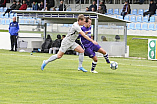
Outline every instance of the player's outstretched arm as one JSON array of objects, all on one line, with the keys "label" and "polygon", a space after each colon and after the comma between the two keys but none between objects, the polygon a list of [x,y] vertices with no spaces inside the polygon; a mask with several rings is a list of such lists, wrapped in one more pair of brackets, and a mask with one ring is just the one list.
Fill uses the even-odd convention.
[{"label": "player's outstretched arm", "polygon": [[83,31],[79,32],[79,34],[80,34],[86,39],[92,42],[92,43],[97,45],[98,43],[97,42],[90,38],[86,35],[85,34]]}]

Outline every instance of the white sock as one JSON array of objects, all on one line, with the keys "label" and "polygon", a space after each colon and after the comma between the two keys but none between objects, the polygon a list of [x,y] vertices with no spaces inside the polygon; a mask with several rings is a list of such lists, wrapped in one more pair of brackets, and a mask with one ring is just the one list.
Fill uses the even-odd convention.
[{"label": "white sock", "polygon": [[84,53],[79,53],[79,66],[77,67],[82,67],[82,65],[84,57]]},{"label": "white sock", "polygon": [[57,54],[53,55],[49,58],[49,59],[45,61],[45,64],[49,64],[48,63],[57,59]]},{"label": "white sock", "polygon": [[107,52],[104,56],[108,55]]}]

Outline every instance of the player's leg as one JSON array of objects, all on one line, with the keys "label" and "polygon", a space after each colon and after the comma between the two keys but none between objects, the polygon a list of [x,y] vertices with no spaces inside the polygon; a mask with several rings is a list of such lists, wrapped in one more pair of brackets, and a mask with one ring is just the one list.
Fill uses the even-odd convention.
[{"label": "player's leg", "polygon": [[14,50],[14,46],[13,35],[10,35],[11,45],[11,51],[14,51],[13,48]]},{"label": "player's leg", "polygon": [[[63,42],[62,42],[61,46],[57,54],[51,56],[48,60],[44,60],[42,66],[41,65],[41,70],[44,70],[44,68],[48,63],[60,58],[61,58],[70,46],[66,44],[64,44],[65,42],[66,41]],[[67,43],[68,42],[66,42],[66,43]]]},{"label": "player's leg", "polygon": [[64,55],[64,53],[60,51],[58,51],[58,53],[54,55],[51,56],[48,60],[44,60],[42,66],[41,65],[41,70],[44,70],[44,67],[50,62],[60,58]]},{"label": "player's leg", "polygon": [[99,52],[103,54],[103,56],[108,64],[109,63],[110,63],[108,56],[108,55],[104,49],[102,48],[98,48],[100,49],[96,52]]},{"label": "player's leg", "polygon": [[19,37],[15,36],[14,39],[15,47],[15,51],[17,51],[17,38]]},{"label": "player's leg", "polygon": [[82,67],[82,65],[84,57],[84,53],[79,53],[79,63],[78,67]]},{"label": "player's leg", "polygon": [[95,66],[96,68],[97,62],[98,60],[96,56],[92,57],[92,59],[93,59],[91,71],[93,73],[97,73],[99,72],[95,71]]},{"label": "player's leg", "polygon": [[90,56],[88,57],[93,59],[92,66],[92,67],[90,71],[90,72],[94,73],[98,73],[99,72],[95,71],[95,68],[97,64],[97,58],[94,51],[93,52],[93,47],[90,47],[85,49],[85,54],[88,56]]},{"label": "player's leg", "polygon": [[63,52],[59,51],[58,52],[58,53],[54,55],[53,55],[47,60],[45,60],[45,63],[48,64],[48,63],[57,59],[59,59],[65,54]]},{"label": "player's leg", "polygon": [[13,35],[13,44],[15,47],[15,51],[17,51],[17,41],[16,37],[18,36]]},{"label": "player's leg", "polygon": [[73,50],[80,53],[84,53],[84,51],[80,45],[79,45]]},{"label": "player's leg", "polygon": [[74,50],[77,52],[79,52],[79,64],[78,71],[80,71],[80,70],[84,72],[87,72],[87,70],[85,70],[82,66],[83,61],[84,57],[84,51],[80,45],[78,45]]}]

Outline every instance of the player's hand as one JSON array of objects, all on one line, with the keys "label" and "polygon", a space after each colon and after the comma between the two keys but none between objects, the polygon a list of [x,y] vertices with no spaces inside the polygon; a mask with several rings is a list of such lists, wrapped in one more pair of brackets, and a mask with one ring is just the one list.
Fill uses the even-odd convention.
[{"label": "player's hand", "polygon": [[87,35],[88,34],[88,30],[85,34]]},{"label": "player's hand", "polygon": [[97,45],[99,44],[95,41],[93,41],[93,44]]}]

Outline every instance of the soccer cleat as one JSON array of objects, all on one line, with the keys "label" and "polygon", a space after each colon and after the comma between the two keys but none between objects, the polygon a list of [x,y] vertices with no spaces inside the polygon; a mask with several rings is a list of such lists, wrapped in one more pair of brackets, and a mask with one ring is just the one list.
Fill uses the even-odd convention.
[{"label": "soccer cleat", "polygon": [[107,58],[106,57],[106,62],[109,63],[110,63],[109,59]]},{"label": "soccer cleat", "polygon": [[97,71],[93,70],[89,71],[92,73],[99,73]]},{"label": "soccer cleat", "polygon": [[88,70],[86,70],[82,67],[78,67],[78,71],[88,72],[86,71]]},{"label": "soccer cleat", "polygon": [[45,61],[46,60],[44,60],[41,66],[41,70],[43,71],[45,66],[46,66]]}]

